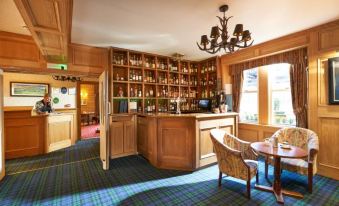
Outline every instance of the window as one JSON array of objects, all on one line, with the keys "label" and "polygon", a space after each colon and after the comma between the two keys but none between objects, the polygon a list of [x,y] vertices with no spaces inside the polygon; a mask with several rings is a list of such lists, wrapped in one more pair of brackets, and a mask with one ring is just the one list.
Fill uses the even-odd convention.
[{"label": "window", "polygon": [[254,69],[246,70],[244,72],[244,76],[242,92],[240,106],[240,121],[243,122],[254,123],[258,123],[258,70],[259,69],[255,68]]},{"label": "window", "polygon": [[293,111],[291,93],[290,80],[290,76],[289,72],[290,64],[273,64],[275,65],[265,66],[268,70],[268,75],[270,98],[271,111],[270,112],[271,115],[270,120],[270,124],[275,125],[296,125],[296,119]]}]

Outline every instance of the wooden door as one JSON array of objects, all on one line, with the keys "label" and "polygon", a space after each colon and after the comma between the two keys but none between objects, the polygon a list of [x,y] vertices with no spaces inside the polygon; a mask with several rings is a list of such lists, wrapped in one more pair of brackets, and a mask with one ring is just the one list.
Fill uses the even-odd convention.
[{"label": "wooden door", "polygon": [[109,124],[110,106],[110,102],[108,101],[109,97],[108,86],[108,72],[106,71],[100,75],[99,80],[99,98],[100,120],[100,157],[103,164],[103,169],[108,171],[109,167],[109,147],[110,143],[109,132]]},{"label": "wooden door", "polygon": [[148,155],[148,130],[147,121],[145,117],[138,117],[137,130],[137,149],[139,154],[141,154],[147,158],[149,158]]},{"label": "wooden door", "polygon": [[3,103],[3,72],[0,68],[0,180],[2,180],[5,175],[5,166],[4,143],[4,120]]},{"label": "wooden door", "polygon": [[124,149],[124,153],[134,153],[135,151],[136,143],[135,130],[134,121],[125,121],[124,124],[124,145],[123,143]]},{"label": "wooden door", "polygon": [[111,145],[110,148],[110,152],[111,156],[114,156],[123,154],[124,150],[124,143],[123,139],[124,135],[124,122],[122,121],[117,121],[115,122],[111,122],[110,126],[111,142],[110,140]]}]

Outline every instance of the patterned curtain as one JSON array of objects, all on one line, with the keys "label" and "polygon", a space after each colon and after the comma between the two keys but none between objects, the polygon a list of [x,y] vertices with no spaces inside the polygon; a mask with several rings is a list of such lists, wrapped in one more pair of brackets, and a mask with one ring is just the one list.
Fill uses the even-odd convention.
[{"label": "patterned curtain", "polygon": [[291,87],[292,103],[294,113],[296,116],[296,120],[298,128],[299,127],[308,128],[307,115],[307,105],[308,101],[307,90],[307,61],[305,57],[305,62],[301,63],[291,64],[290,71],[290,83]]},{"label": "patterned curtain", "polygon": [[290,75],[292,99],[293,108],[297,119],[297,126],[307,128],[307,70],[307,48],[303,48],[289,51],[274,55],[253,60],[232,65],[230,65],[230,74],[232,77],[233,90],[232,88],[233,96],[233,109],[235,112],[239,112],[243,75],[243,71],[249,69],[272,64],[287,63],[291,65]]},{"label": "patterned curtain", "polygon": [[241,93],[242,89],[243,81],[243,72],[241,72],[234,74],[232,77],[232,81],[233,83],[232,88],[233,100],[232,98],[233,111],[235,112],[239,112],[240,106]]}]

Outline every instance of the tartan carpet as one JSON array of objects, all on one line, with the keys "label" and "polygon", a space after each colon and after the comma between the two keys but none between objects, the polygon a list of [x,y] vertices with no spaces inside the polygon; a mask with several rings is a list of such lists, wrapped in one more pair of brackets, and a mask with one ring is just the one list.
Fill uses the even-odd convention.
[{"label": "tartan carpet", "polygon": [[[71,148],[72,152],[68,154],[81,156],[85,153],[92,155],[93,159],[70,158],[64,158],[63,162],[70,163],[52,167],[44,168],[33,171],[20,173],[6,176],[0,184],[0,205],[110,205],[277,205],[273,194],[253,189],[255,177],[252,181],[252,199],[248,200],[245,196],[246,190],[246,182],[228,177],[224,177],[222,187],[218,188],[218,169],[215,165],[193,172],[186,172],[156,169],[140,156],[132,156],[111,160],[109,172],[102,170],[102,165],[98,155],[98,150],[89,147],[99,147],[98,143],[93,144],[98,139],[81,141]],[[301,200],[285,196],[285,205],[339,205],[339,181],[317,175],[314,178],[314,189],[312,194],[307,193],[305,185],[308,178],[284,170],[282,176],[283,188],[301,192],[305,196]],[[5,164],[11,163],[12,171],[15,164],[22,164],[29,165],[29,157],[21,161],[16,160],[9,161]],[[264,177],[264,163],[260,161],[260,184],[266,184]],[[61,155],[62,157],[62,152],[50,153],[50,158]],[[38,162],[44,161],[45,155],[33,159]],[[69,159],[76,159],[85,161],[68,162]],[[55,160],[51,161],[45,164],[52,164]],[[70,152],[66,148],[63,153]],[[270,172],[272,180],[272,166]]]}]

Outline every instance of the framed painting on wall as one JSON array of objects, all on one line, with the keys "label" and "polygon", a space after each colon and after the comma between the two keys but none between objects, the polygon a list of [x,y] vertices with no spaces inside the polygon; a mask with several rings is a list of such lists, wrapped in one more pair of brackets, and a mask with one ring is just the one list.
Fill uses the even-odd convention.
[{"label": "framed painting on wall", "polygon": [[39,83],[33,83],[15,82],[10,82],[10,96],[25,97],[42,97],[47,93],[49,93],[49,84]]},{"label": "framed painting on wall", "polygon": [[329,83],[329,104],[339,104],[339,57],[334,57],[336,58],[332,58],[328,59],[328,65]]}]

